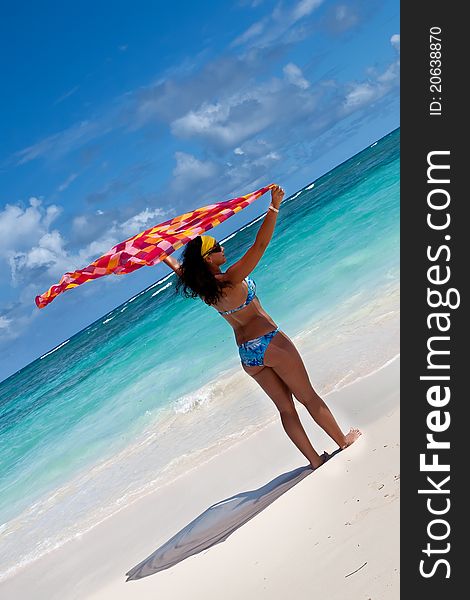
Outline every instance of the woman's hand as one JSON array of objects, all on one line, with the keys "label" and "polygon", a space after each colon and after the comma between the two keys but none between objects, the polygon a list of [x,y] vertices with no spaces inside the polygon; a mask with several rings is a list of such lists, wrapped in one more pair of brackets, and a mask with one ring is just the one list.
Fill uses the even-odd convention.
[{"label": "woman's hand", "polygon": [[272,188],[271,189],[271,204],[272,204],[274,208],[279,209],[279,207],[284,197],[285,193],[283,189],[278,185],[277,185]]}]

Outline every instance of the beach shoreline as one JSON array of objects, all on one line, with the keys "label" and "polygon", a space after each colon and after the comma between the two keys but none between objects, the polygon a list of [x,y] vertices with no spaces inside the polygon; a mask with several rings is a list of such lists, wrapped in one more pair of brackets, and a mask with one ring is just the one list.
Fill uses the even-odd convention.
[{"label": "beach shoreline", "polygon": [[[329,394],[327,401],[345,429],[356,425],[365,433],[355,445],[336,456],[321,469],[309,475],[221,544],[141,581],[125,583],[125,573],[212,505],[243,491],[257,489],[281,474],[307,463],[284,433],[278,419],[247,438],[242,439],[170,483],[129,505],[85,534],[42,557],[0,583],[0,593],[6,597],[51,599],[62,598],[154,598],[157,593],[168,597],[219,598],[224,584],[224,597],[250,597],[283,598],[287,593],[299,600],[328,589],[328,600],[366,597],[396,598],[398,593],[399,403],[399,360],[395,360],[376,372]],[[302,406],[298,405],[301,418],[314,445],[320,451],[334,451],[334,444],[311,420]],[[357,573],[345,576],[360,567]]]}]

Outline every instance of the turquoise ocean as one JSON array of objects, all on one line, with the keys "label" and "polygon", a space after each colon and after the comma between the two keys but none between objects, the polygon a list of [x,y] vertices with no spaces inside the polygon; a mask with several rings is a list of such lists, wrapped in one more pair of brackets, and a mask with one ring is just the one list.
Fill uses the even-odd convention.
[{"label": "turquoise ocean", "polygon": [[[171,274],[144,290],[0,384],[0,580],[72,538],[79,536],[134,501],[158,488],[278,418],[273,404],[241,369],[232,330],[216,311],[197,300],[185,299],[175,293],[175,274]],[[399,284],[399,130],[394,131],[283,201],[273,240],[253,274],[261,303],[279,325],[295,341],[308,366],[315,389],[325,394],[351,383],[383,367],[398,354]],[[228,264],[238,259],[252,244],[262,216],[226,238],[224,245]],[[299,453],[299,465],[305,462]]]}]

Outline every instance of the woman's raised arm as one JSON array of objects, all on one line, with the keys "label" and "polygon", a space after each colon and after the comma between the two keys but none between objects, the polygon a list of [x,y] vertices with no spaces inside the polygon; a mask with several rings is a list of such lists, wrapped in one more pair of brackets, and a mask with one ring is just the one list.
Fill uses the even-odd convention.
[{"label": "woman's raised arm", "polygon": [[181,272],[181,266],[177,259],[173,257],[170,256],[166,258],[161,261],[165,263],[166,264],[179,276]]},{"label": "woman's raised arm", "polygon": [[238,283],[251,273],[258,263],[265,251],[272,237],[277,218],[278,210],[284,196],[284,190],[278,185],[271,189],[271,205],[267,212],[253,244],[239,261],[227,269],[224,275],[224,279],[233,283]]}]

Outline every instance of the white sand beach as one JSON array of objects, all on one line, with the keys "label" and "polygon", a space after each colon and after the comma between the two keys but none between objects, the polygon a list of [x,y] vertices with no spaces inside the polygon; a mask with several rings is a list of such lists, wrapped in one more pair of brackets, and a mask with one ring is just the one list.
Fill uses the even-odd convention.
[{"label": "white sand beach", "polygon": [[[351,447],[335,456],[320,469],[308,475],[222,542],[167,569],[137,581],[126,582],[126,573],[214,504],[246,491],[259,489],[280,475],[305,465],[306,461],[286,436],[278,420],[207,461],[171,483],[128,506],[87,533],[42,557],[0,584],[0,597],[10,600],[56,600],[192,599],[267,599],[390,600],[399,598],[399,359],[377,372],[327,396],[326,400],[344,429],[357,425],[364,435]],[[312,421],[304,408],[298,405],[302,420],[313,443],[319,452],[335,450],[334,444]]]}]

